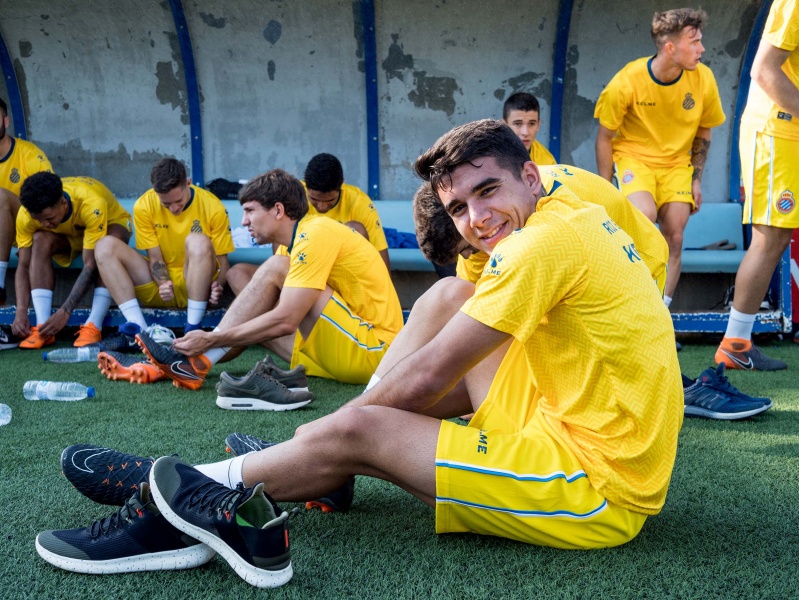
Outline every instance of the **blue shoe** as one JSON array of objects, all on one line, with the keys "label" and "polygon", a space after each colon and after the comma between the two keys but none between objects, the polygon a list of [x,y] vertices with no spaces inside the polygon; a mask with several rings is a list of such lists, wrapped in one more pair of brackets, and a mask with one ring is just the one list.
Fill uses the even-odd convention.
[{"label": "blue shoe", "polygon": [[[685,416],[691,416],[722,420],[734,420],[746,418],[759,414],[769,409],[770,405],[744,395],[731,386],[723,375],[723,366],[718,370],[710,368],[705,371],[695,380],[691,380],[683,375],[684,399],[684,412]],[[737,393],[731,394],[733,390]]]},{"label": "blue shoe", "polygon": [[184,335],[192,331],[201,329],[201,324],[191,324],[187,322],[184,326]]},{"label": "blue shoe", "polygon": [[[347,512],[351,507],[354,496],[354,477],[350,477],[345,484],[325,496],[315,500],[306,502],[306,509],[319,508],[325,513],[336,512]],[[225,438],[226,451],[236,456],[251,452],[255,452],[274,445],[276,443],[267,442],[251,435],[239,433],[232,433]]]},{"label": "blue shoe", "polygon": [[231,489],[211,479],[175,457],[161,457],[155,463],[149,475],[153,498],[166,520],[178,529],[208,545],[225,559],[240,577],[255,587],[278,587],[288,582],[293,574],[288,541],[288,525],[289,513],[279,508],[263,490],[263,482],[249,489],[240,484],[236,489]]},{"label": "blue shoe", "polygon": [[123,453],[109,448],[86,444],[76,444],[66,448],[61,454],[61,469],[68,481],[81,493],[96,503],[121,506],[131,497],[136,494],[142,481],[147,481],[150,469],[154,461],[152,457],[144,457]]},{"label": "blue shoe", "polygon": [[700,377],[707,375],[707,384],[735,399],[747,402],[759,402],[765,404],[767,409],[772,407],[772,399],[765,397],[753,397],[743,393],[730,383],[725,374],[725,363],[720,363],[716,369],[708,368]]},{"label": "blue shoe", "polygon": [[79,573],[104,574],[162,570],[173,570],[197,567],[210,561],[215,553],[212,549],[171,526],[164,518],[152,500],[147,482],[140,482],[136,492],[115,514],[95,522],[87,527],[66,530],[44,531],[37,536],[35,544],[38,554],[47,562],[59,568]]}]

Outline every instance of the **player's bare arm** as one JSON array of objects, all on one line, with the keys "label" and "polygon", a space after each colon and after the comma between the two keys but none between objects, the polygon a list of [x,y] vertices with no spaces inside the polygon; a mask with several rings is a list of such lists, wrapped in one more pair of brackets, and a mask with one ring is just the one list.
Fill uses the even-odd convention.
[{"label": "player's bare arm", "polygon": [[174,292],[173,285],[169,276],[169,272],[162,252],[158,246],[147,250],[150,272],[152,278],[158,286],[161,299],[166,302],[174,298]]},{"label": "player's bare arm", "polygon": [[595,149],[596,153],[597,169],[597,173],[606,180],[612,181],[613,173],[613,158],[612,141],[617,131],[606,128],[600,124],[598,130]]},{"label": "player's bare arm", "polygon": [[782,69],[782,66],[789,57],[791,52],[776,47],[762,39],[752,67],[751,74],[752,78],[776,104],[791,114],[796,118],[799,114],[799,90],[790,80]]},{"label": "player's bare arm", "polygon": [[31,286],[30,281],[30,263],[32,251],[32,247],[27,247],[18,249],[18,264],[15,276],[16,307],[15,318],[12,324],[12,332],[19,337],[26,337],[30,335],[30,325],[28,314],[30,303]]},{"label": "player's bare arm", "polygon": [[700,127],[692,144],[691,161],[693,167],[692,184],[692,193],[695,204],[694,212],[699,210],[702,202],[701,181],[706,162],[711,140],[711,129]]},{"label": "player's bare arm", "polygon": [[364,406],[373,405],[386,406],[417,413],[427,411],[449,392],[469,371],[510,338],[508,334],[496,330],[483,324],[462,312],[458,312],[441,331],[427,344],[401,361],[383,377],[378,385],[344,406]]},{"label": "player's bare arm", "polygon": [[39,327],[40,334],[44,336],[51,336],[56,334],[65,327],[72,312],[82,297],[93,285],[97,279],[98,271],[94,257],[94,249],[84,249],[82,253],[82,257],[84,265],[67,298],[53,315]]}]

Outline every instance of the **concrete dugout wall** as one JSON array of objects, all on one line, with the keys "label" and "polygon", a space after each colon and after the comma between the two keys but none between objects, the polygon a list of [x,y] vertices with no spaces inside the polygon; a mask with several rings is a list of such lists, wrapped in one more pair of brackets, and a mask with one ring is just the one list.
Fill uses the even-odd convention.
[{"label": "concrete dugout wall", "polygon": [[[20,104],[11,108],[13,120],[24,124],[26,137],[42,146],[60,175],[90,175],[106,182],[119,196],[136,196],[149,187],[148,173],[154,161],[164,156],[178,156],[206,181],[216,177],[243,179],[277,166],[300,176],[310,156],[323,150],[340,156],[347,180],[385,199],[409,199],[418,185],[409,168],[418,154],[450,127],[476,118],[500,116],[503,99],[516,90],[532,91],[542,102],[541,142],[547,143],[559,131],[560,161],[595,170],[593,105],[605,83],[629,60],[655,52],[648,33],[652,12],[674,6],[650,0],[553,0],[529,2],[463,0],[343,1],[334,0],[213,2],[206,0],[125,1],[5,0],[0,6],[0,31],[8,56],[0,92],[8,101],[12,84],[18,88]],[[741,68],[761,2],[754,0],[707,0],[701,4],[711,17],[705,33],[705,61],[716,74],[728,122],[714,131],[704,189],[706,201],[727,201],[730,153]]]}]

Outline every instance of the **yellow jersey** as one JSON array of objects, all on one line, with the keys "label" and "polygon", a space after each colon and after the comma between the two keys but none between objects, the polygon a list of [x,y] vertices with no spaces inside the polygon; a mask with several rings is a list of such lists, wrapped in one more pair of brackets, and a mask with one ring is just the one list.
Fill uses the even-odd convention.
[{"label": "yellow jersey", "polygon": [[600,95],[596,105],[594,115],[604,127],[617,132],[612,142],[614,162],[621,155],[633,157],[652,167],[671,167],[690,164],[692,145],[699,127],[710,128],[723,124],[725,118],[715,78],[707,66],[700,63],[694,71],[683,70],[676,80],[666,83],[657,80],[651,70],[652,57],[644,57],[629,63],[616,74]]},{"label": "yellow jersey", "polygon": [[162,205],[155,191],[151,188],[135,202],[133,212],[137,249],[144,250],[160,247],[167,268],[181,268],[185,262],[185,239],[191,233],[202,233],[210,238],[217,256],[227,255],[234,250],[228,215],[221,201],[210,192],[191,184],[191,199],[180,214],[175,215]]},{"label": "yellow jersey", "polygon": [[52,166],[43,152],[35,145],[28,141],[15,138],[11,138],[11,148],[5,157],[0,158],[0,187],[7,189],[18,196],[23,182],[29,176],[35,173],[44,171],[53,172]]},{"label": "yellow jersey", "polygon": [[479,280],[490,255],[482,251],[478,251],[466,258],[459,255],[456,264],[456,276],[463,280],[475,283]]},{"label": "yellow jersey", "polygon": [[130,216],[104,184],[90,177],[68,177],[62,179],[64,195],[69,207],[65,220],[53,229],[47,229],[31,216],[25,207],[21,206],[16,219],[16,241],[19,248],[32,247],[33,235],[37,230],[45,230],[64,235],[69,238],[82,239],[82,249],[93,250],[98,240],[107,235],[108,224],[119,224],[131,230]]},{"label": "yellow jersey", "polygon": [[[762,39],[777,48],[791,52],[782,66],[782,70],[794,86],[799,87],[799,26],[799,8],[795,0],[773,0],[765,26]],[[799,140],[799,115],[788,113],[771,100],[763,89],[752,79],[746,106],[742,118],[742,122],[762,133],[776,137],[794,140]]]},{"label": "yellow jersey", "polygon": [[551,165],[558,164],[554,157],[545,146],[536,140],[534,140],[529,151],[530,159],[538,165]]},{"label": "yellow jersey", "polygon": [[356,221],[362,224],[367,231],[370,243],[379,251],[386,250],[388,246],[386,238],[378,213],[372,200],[367,194],[355,186],[344,183],[341,188],[341,195],[338,203],[326,213],[318,213],[313,204],[309,202],[309,214],[315,215],[322,214],[341,223]]},{"label": "yellow jersey", "polygon": [[380,342],[391,343],[403,325],[401,305],[387,269],[379,254],[362,235],[331,219],[316,215],[307,215],[296,223],[291,243],[288,249],[290,264],[284,287],[324,290],[328,286],[338,293],[354,314],[374,328]]},{"label": "yellow jersey", "polygon": [[518,398],[540,412],[582,464],[594,489],[615,504],[636,512],[655,515],[663,505],[676,454],[678,435],[683,420],[683,392],[671,318],[631,237],[613,221],[603,207],[585,202],[556,181],[549,195],[541,198],[525,226],[501,241],[494,250],[473,295],[460,310],[489,327],[508,333],[524,346],[529,372],[537,393]]}]

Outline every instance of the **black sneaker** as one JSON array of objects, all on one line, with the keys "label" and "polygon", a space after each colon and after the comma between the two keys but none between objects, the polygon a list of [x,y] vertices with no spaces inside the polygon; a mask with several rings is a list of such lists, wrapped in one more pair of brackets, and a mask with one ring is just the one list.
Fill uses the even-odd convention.
[{"label": "black sneaker", "polygon": [[254,410],[285,411],[292,410],[305,406],[313,400],[313,394],[307,391],[293,392],[277,380],[268,374],[267,368],[263,362],[258,362],[252,370],[242,377],[235,377],[226,372],[222,372],[216,387],[218,396],[216,402],[218,407],[231,410]]},{"label": "black sneaker", "polygon": [[304,365],[299,365],[293,369],[287,371],[279,368],[275,363],[270,355],[267,355],[261,362],[269,375],[294,392],[303,391],[309,391],[307,378]]},{"label": "black sneaker", "polygon": [[709,385],[733,398],[744,402],[761,403],[768,409],[772,407],[772,400],[767,397],[753,397],[746,394],[737,389],[728,379],[725,375],[725,363],[720,363],[715,370],[711,367],[705,370],[698,379],[701,379],[705,385]]},{"label": "black sneaker", "polygon": [[250,489],[240,485],[235,489],[231,489],[209,478],[176,457],[162,457],[155,462],[150,474],[150,483],[155,501],[167,521],[180,530],[208,545],[223,557],[241,578],[257,587],[278,587],[288,582],[293,574],[288,541],[288,513],[277,506],[271,498],[264,493],[262,482]]},{"label": "black sneaker", "polygon": [[168,377],[173,380],[173,384],[177,387],[193,390],[199,390],[212,366],[205,356],[188,357],[174,350],[170,346],[162,345],[143,331],[135,336],[140,348],[149,359],[151,363],[157,367]]},{"label": "black sneaker", "polygon": [[715,369],[709,368],[695,380],[683,376],[684,398],[684,414],[688,416],[722,420],[736,420],[751,417],[768,410],[771,406],[752,399],[746,400],[741,397],[732,396],[718,388],[718,382]]},{"label": "black sneaker", "polygon": [[102,574],[185,569],[200,566],[211,560],[215,553],[211,548],[176,529],[166,521],[152,500],[147,482],[140,482],[137,492],[117,512],[86,527],[67,530],[44,531],[37,536],[35,544],[38,554],[47,562],[59,568],[79,573]]},{"label": "black sneaker", "polygon": [[61,468],[68,481],[82,494],[97,503],[120,506],[138,491],[140,482],[147,480],[154,459],[123,453],[109,448],[86,444],[76,444],[66,448],[61,454]]},{"label": "black sneaker", "polygon": [[13,334],[10,327],[6,325],[0,325],[0,350],[3,350],[17,348],[22,339]]},{"label": "black sneaker", "polygon": [[5,288],[4,287],[0,287],[0,305],[4,305],[7,299],[7,292]]},{"label": "black sneaker", "polygon": [[[351,477],[344,485],[323,497],[316,500],[306,502],[306,509],[319,508],[325,513],[338,512],[347,512],[351,507],[354,495],[354,477]],[[268,442],[251,435],[239,433],[232,433],[225,438],[226,451],[236,456],[265,449],[277,443]]]},{"label": "black sneaker", "polygon": [[276,443],[267,442],[251,435],[239,433],[232,433],[225,438],[226,452],[230,453],[234,456],[239,456],[251,452],[255,452],[274,445]]},{"label": "black sneaker", "polygon": [[141,330],[138,324],[131,322],[127,322],[120,326],[116,332],[108,336],[96,345],[104,351],[109,351],[125,353],[139,353],[139,348],[135,338],[135,334],[139,333]]}]

